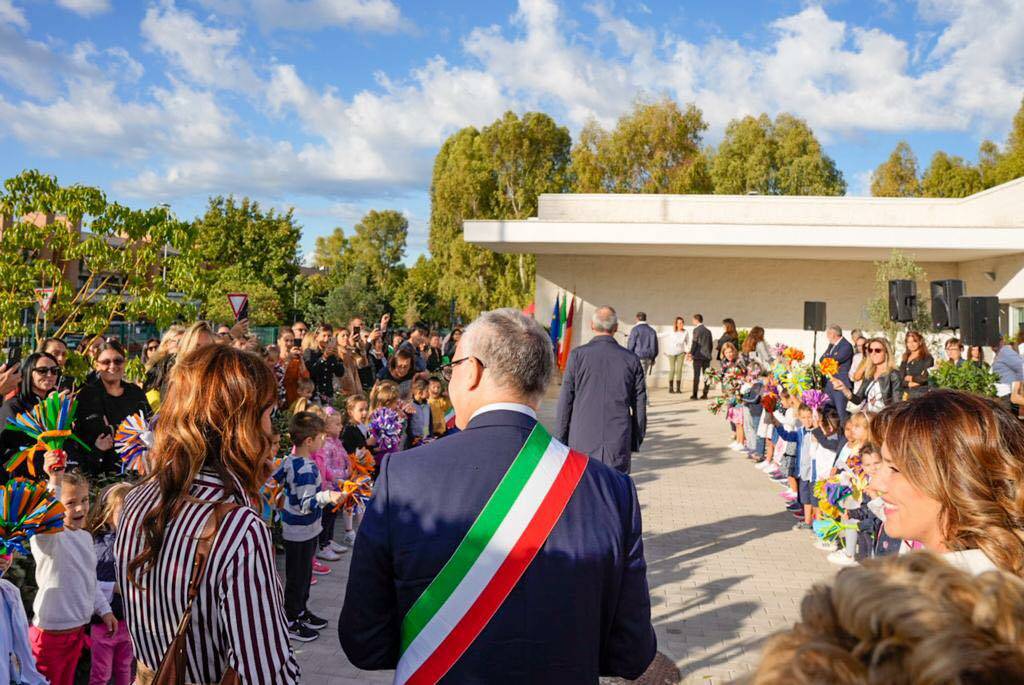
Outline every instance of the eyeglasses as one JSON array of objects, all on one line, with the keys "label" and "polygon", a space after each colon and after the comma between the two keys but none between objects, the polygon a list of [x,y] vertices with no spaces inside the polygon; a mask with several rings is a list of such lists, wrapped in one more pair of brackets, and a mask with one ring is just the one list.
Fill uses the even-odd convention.
[{"label": "eyeglasses", "polygon": [[37,367],[32,370],[33,372],[42,376],[47,375],[58,376],[60,373],[60,368],[57,366],[51,366],[47,367]]},{"label": "eyeglasses", "polygon": [[885,349],[883,348],[869,348],[868,351],[871,354],[880,354],[885,353]]},{"label": "eyeglasses", "polygon": [[469,356],[453,361],[441,367],[441,375],[446,381],[450,382],[452,378],[455,366],[469,360],[474,360],[480,364],[481,368],[486,368],[484,364],[478,359],[472,356]]},{"label": "eyeglasses", "polygon": [[117,367],[124,365],[125,360],[122,356],[117,358],[104,360],[97,360],[97,366],[106,367],[110,366]]}]

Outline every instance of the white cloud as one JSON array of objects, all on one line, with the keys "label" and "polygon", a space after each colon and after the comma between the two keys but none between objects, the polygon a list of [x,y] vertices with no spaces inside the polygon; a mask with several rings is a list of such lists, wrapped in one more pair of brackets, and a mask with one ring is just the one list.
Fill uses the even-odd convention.
[{"label": "white cloud", "polygon": [[189,80],[199,85],[214,86],[228,90],[252,91],[260,89],[260,82],[250,65],[236,51],[242,39],[242,30],[235,28],[218,28],[206,25],[195,18],[191,13],[177,8],[172,0],[159,7],[150,5],[141,24],[141,32],[149,47],[160,52]]},{"label": "white cloud", "polygon": [[104,13],[111,9],[111,4],[110,0],[56,0],[57,4],[84,17],[89,17]]},{"label": "white cloud", "polygon": [[0,0],[0,24],[11,24],[25,30],[29,29],[29,24],[22,10],[14,5],[12,0]]},{"label": "white cloud", "polygon": [[[376,85],[353,94],[314,85],[294,65],[276,62],[273,57],[239,52],[246,42],[243,28],[224,24],[220,17],[240,17],[247,11],[266,28],[299,28],[277,12],[306,10],[331,25],[394,26],[402,19],[390,2],[286,2],[282,0],[205,0],[205,5],[220,15],[202,19],[166,0],[148,9],[141,28],[148,45],[172,65],[166,87],[131,88],[143,69],[126,51],[79,44],[67,55],[25,37],[10,24],[0,23],[0,78],[27,92],[24,100],[0,99],[0,130],[42,148],[125,161],[126,175],[116,190],[153,200],[229,191],[278,198],[300,195],[349,201],[394,196],[426,188],[435,152],[446,136],[463,126],[488,124],[506,110],[541,109],[576,129],[592,116],[609,126],[639,96],[668,95],[681,102],[696,102],[712,126],[712,140],[730,119],[750,113],[789,111],[805,118],[823,140],[872,131],[954,130],[1005,130],[1024,90],[1024,4],[1000,0],[968,6],[937,0],[922,1],[919,14],[935,38],[925,43],[839,21],[815,4],[769,23],[758,47],[716,36],[700,43],[628,21],[601,0],[587,8],[597,20],[597,36],[580,36],[552,0],[522,0],[508,25],[473,28],[461,45],[468,60],[458,65],[434,56],[404,75],[376,74]],[[224,91],[244,91],[257,119],[236,112]],[[368,12],[376,6],[378,24],[352,18],[356,8]],[[854,190],[866,188],[867,177],[855,172]],[[290,128],[297,132],[273,137],[260,131]]]},{"label": "white cloud", "polygon": [[388,32],[405,28],[407,23],[402,17],[399,8],[390,0],[199,0],[202,4],[216,11],[239,17],[253,17],[264,31],[281,30],[319,30],[332,27],[353,27],[361,29]]}]

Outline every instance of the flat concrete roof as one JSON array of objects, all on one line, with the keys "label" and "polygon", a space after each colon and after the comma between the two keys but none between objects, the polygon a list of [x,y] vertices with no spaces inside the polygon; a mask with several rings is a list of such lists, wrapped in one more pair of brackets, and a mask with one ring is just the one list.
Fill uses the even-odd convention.
[{"label": "flat concrete roof", "polygon": [[849,260],[875,260],[887,257],[894,248],[912,253],[921,261],[962,261],[1024,252],[1024,177],[963,199],[913,198],[586,194],[541,195],[536,219],[463,222],[466,241],[505,253],[659,256],[750,257]]}]

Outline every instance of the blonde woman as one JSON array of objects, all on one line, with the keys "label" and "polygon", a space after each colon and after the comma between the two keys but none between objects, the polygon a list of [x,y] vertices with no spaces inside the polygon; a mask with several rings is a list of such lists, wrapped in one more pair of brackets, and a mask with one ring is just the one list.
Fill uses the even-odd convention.
[{"label": "blonde woman", "polygon": [[1024,616],[1019,609],[1024,603],[1024,582],[1008,573],[989,573],[976,578],[957,569],[934,554],[919,552],[842,570],[829,585],[815,585],[801,601],[801,618],[793,627],[772,637],[762,650],[763,658],[749,684],[758,685],[829,683],[849,685],[876,683],[907,685],[914,683],[952,684],[975,683],[1024,683]]},{"label": "blonde woman", "polygon": [[884,502],[886,532],[893,537],[921,542],[926,549],[949,555],[950,561],[974,573],[996,568],[1019,575],[1024,572],[1024,424],[990,400],[970,393],[937,389],[921,397],[891,406],[874,418],[871,428],[875,441],[881,445],[882,465],[871,481]]},{"label": "blonde woman", "polygon": [[856,390],[850,390],[837,376],[831,379],[832,386],[846,397],[852,406],[850,411],[862,411],[877,412],[902,399],[903,388],[901,379],[895,365],[891,349],[887,340],[881,337],[869,339],[865,345],[866,359],[863,376]]}]

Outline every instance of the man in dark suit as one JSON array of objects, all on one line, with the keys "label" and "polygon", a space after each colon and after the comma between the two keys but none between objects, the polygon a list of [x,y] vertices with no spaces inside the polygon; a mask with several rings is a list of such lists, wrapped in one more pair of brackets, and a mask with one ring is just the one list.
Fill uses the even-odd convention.
[{"label": "man in dark suit", "polygon": [[647,395],[644,370],[638,356],[621,346],[613,337],[618,327],[617,316],[613,308],[605,306],[595,310],[591,326],[595,336],[591,341],[572,350],[566,364],[559,400],[555,434],[558,439],[571,447],[624,473],[630,473],[631,453],[638,450],[645,436]]},{"label": "man in dark suit", "polygon": [[[651,622],[639,503],[631,479],[548,438],[534,415],[553,373],[554,361],[549,337],[535,321],[512,309],[485,313],[464,331],[453,360],[444,370],[461,432],[415,449],[386,457],[356,539],[339,629],[341,645],[351,662],[361,669],[397,669],[396,682],[405,683],[412,673],[428,682],[517,684],[596,683],[602,675],[636,679],[646,670],[657,650]],[[506,521],[523,521],[527,532],[540,517],[515,513],[530,483],[517,496],[493,536],[466,534],[489,521],[497,496],[520,477],[523,458],[540,437],[545,456],[553,451],[578,467],[564,509],[552,512],[546,537],[501,538]],[[561,490],[563,470],[547,475],[552,484],[540,504]],[[487,545],[478,556],[466,557],[464,551]],[[502,571],[526,563],[522,575]],[[437,606],[436,615],[423,611]]]},{"label": "man in dark suit", "polygon": [[[838,365],[838,371],[834,377],[839,379],[847,388],[852,388],[852,383],[850,375],[854,351],[852,344],[843,337],[842,327],[832,323],[826,330],[826,334],[829,344],[819,361],[829,358],[835,359]],[[847,404],[847,399],[843,393],[833,387],[831,383],[825,383],[825,392],[830,398],[837,411],[841,425],[845,425],[848,415],[846,408]]]},{"label": "man in dark suit", "polygon": [[[706,371],[710,364],[713,347],[713,338],[710,331],[703,324],[703,315],[698,313],[693,315],[692,321],[694,328],[692,334],[691,350],[688,356],[693,366],[693,386],[690,400],[696,400],[700,381],[701,374]],[[701,399],[706,399],[709,391],[708,382],[704,383]]]}]

